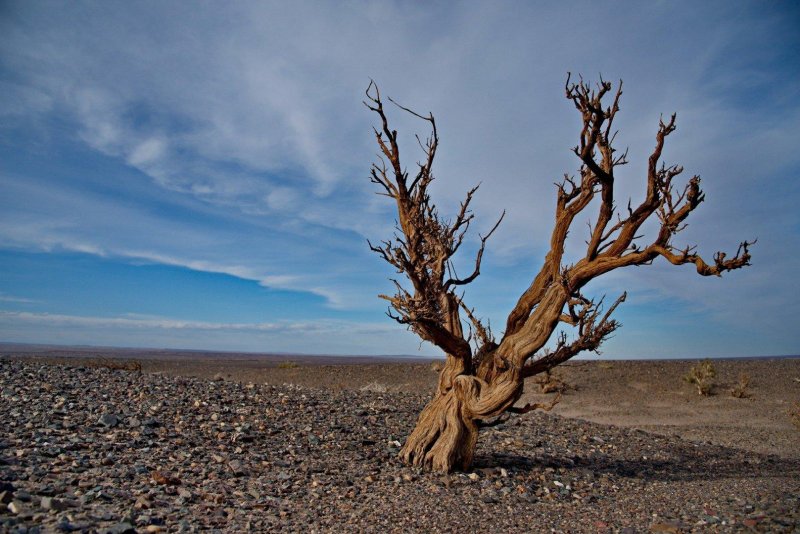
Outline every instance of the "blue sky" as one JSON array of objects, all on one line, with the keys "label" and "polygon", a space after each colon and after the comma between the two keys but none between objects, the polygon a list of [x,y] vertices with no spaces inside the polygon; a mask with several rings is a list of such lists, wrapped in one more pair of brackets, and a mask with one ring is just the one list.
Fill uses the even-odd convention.
[{"label": "blue sky", "polygon": [[[0,341],[340,354],[437,354],[386,317],[377,293],[390,291],[391,271],[365,244],[390,235],[393,209],[367,180],[376,149],[371,133],[373,118],[360,102],[370,77],[402,104],[436,115],[442,137],[434,193],[443,212],[452,212],[469,186],[483,183],[475,201],[476,230],[488,230],[504,208],[508,215],[488,246],[481,277],[466,291],[469,304],[498,327],[544,258],[554,207],[554,181],[579,167],[570,149],[576,143],[579,117],[562,94],[566,71],[625,82],[617,145],[630,147],[629,163],[620,174],[618,198],[642,198],[644,169],[660,114],[678,113],[678,129],[669,139],[665,159],[701,176],[707,197],[677,244],[694,244],[709,259],[715,250],[734,251],[740,240],[758,238],[752,267],[712,280],[658,261],[651,267],[616,272],[589,285],[588,294],[614,296],[628,289],[629,299],[616,314],[624,326],[603,348],[606,358],[800,354],[800,232],[797,133],[800,122],[800,10],[791,2],[330,2],[4,2],[0,9]],[[395,113],[409,166],[415,162],[413,134],[424,125]],[[570,251],[585,239],[578,224]]]}]

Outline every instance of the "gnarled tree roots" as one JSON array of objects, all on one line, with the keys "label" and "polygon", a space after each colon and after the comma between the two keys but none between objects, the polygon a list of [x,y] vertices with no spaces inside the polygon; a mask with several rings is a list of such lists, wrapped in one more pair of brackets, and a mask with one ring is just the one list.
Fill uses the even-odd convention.
[{"label": "gnarled tree roots", "polygon": [[456,468],[467,469],[471,464],[478,436],[478,426],[467,409],[466,404],[454,387],[449,391],[434,398],[425,408],[421,414],[414,430],[408,438],[400,453],[401,458],[408,464],[442,472],[449,472]]},{"label": "gnarled tree roots", "polygon": [[407,464],[446,473],[459,469],[466,470],[471,466],[478,437],[479,420],[498,415],[514,404],[521,394],[522,388],[517,376],[507,377],[498,384],[490,385],[477,377],[466,375],[459,375],[453,381],[452,388],[437,394],[429,403],[421,413],[416,426],[401,450],[400,456]]}]

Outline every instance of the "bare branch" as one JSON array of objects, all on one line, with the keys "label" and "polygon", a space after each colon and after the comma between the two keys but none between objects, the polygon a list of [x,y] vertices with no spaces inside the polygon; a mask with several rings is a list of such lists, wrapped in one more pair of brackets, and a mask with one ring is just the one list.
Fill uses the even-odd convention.
[{"label": "bare branch", "polygon": [[522,415],[538,409],[549,412],[559,403],[562,397],[562,393],[558,392],[555,398],[549,403],[528,403],[523,407],[510,407],[507,411],[515,414]]},{"label": "bare branch", "polygon": [[[394,312],[389,315],[408,327],[423,339],[434,344],[450,355],[466,361],[465,369],[470,369],[471,348],[464,334],[459,313],[462,300],[453,293],[454,287],[469,284],[478,276],[486,242],[499,225],[499,220],[489,233],[482,238],[472,275],[460,279],[451,272],[445,282],[445,277],[451,269],[451,260],[462,244],[474,216],[468,208],[478,187],[469,190],[454,220],[450,221],[440,218],[436,205],[431,201],[428,189],[434,178],[432,169],[439,141],[435,119],[432,114],[422,115],[389,99],[398,108],[430,124],[431,132],[425,143],[416,137],[425,157],[418,165],[418,172],[409,185],[408,176],[402,168],[396,130],[391,129],[377,85],[371,81],[366,92],[367,100],[364,104],[380,118],[380,128],[375,128],[375,137],[381,153],[378,163],[371,165],[371,181],[382,188],[383,194],[395,200],[398,214],[398,230],[393,239],[378,246],[369,243],[370,248],[411,282],[408,291],[397,282],[394,296],[384,296]],[[476,336],[485,336],[486,329],[476,327]]]},{"label": "bare branch", "polygon": [[[499,219],[488,233],[484,236],[479,236],[481,240],[481,244],[476,256],[475,267],[471,275],[463,279],[451,278],[445,283],[445,288],[455,285],[463,285],[468,284],[475,280],[480,274],[480,267],[487,240],[488,240],[498,227],[504,218],[506,212],[504,210]],[[460,238],[455,248],[457,249],[461,242]]]},{"label": "bare branch", "polygon": [[525,365],[522,370],[522,375],[526,377],[536,375],[564,362],[581,352],[588,351],[597,351],[603,342],[621,325],[618,321],[611,319],[611,315],[621,303],[625,301],[628,293],[623,293],[605,313],[601,315],[602,311],[602,300],[596,305],[590,301],[583,303],[581,311],[577,314],[575,323],[578,329],[578,337],[571,343],[567,344],[565,334],[560,340],[556,349]]}]

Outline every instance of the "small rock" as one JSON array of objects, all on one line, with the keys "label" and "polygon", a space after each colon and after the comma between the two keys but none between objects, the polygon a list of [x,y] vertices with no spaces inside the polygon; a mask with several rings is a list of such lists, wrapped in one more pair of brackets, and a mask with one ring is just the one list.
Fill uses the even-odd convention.
[{"label": "small rock", "polygon": [[476,481],[480,478],[478,474],[473,472],[468,474],[468,478],[473,481]]},{"label": "small rock", "polygon": [[79,529],[76,525],[74,525],[64,518],[63,520],[56,525],[56,529],[63,532],[72,532]]},{"label": "small rock", "polygon": [[23,510],[23,506],[21,502],[16,500],[12,500],[7,506],[8,511],[9,511],[13,514],[21,514]]},{"label": "small rock", "polygon": [[235,476],[241,476],[245,474],[245,469],[243,465],[239,460],[233,460],[228,463],[228,466],[231,470]]},{"label": "small rock", "polygon": [[159,485],[180,485],[181,482],[178,478],[171,475],[160,471],[153,471],[151,474],[152,479]]},{"label": "small rock", "polygon": [[108,427],[116,427],[119,423],[119,419],[116,415],[107,413],[100,416],[97,422],[102,425]]},{"label": "small rock", "polygon": [[682,530],[680,525],[669,523],[654,523],[650,528],[651,532],[657,532],[675,534],[679,534]]},{"label": "small rock", "polygon": [[147,417],[149,418],[144,419],[141,424],[146,427],[156,427],[160,425],[159,421],[156,419],[152,417]]},{"label": "small rock", "polygon": [[106,534],[136,534],[136,530],[134,526],[127,522],[121,522],[105,530]]}]

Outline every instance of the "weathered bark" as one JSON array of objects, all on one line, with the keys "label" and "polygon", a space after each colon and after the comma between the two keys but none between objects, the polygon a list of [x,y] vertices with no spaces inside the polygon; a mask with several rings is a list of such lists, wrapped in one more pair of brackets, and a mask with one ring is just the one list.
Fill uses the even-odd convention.
[{"label": "weathered bark", "polygon": [[435,396],[421,412],[414,430],[407,439],[400,454],[404,461],[412,465],[424,467],[443,472],[449,472],[455,468],[468,469],[471,464],[478,437],[478,426],[467,409],[470,399],[465,398],[465,393],[461,388],[456,386],[444,393]]},{"label": "weathered bark", "polygon": [[[453,220],[442,219],[428,192],[439,141],[434,115],[422,116],[402,106],[398,107],[429,123],[432,133],[423,147],[424,157],[413,180],[401,164],[396,131],[391,129],[377,88],[372,82],[367,90],[367,107],[378,115],[382,126],[374,131],[382,157],[372,166],[371,177],[396,204],[398,215],[397,234],[378,246],[369,246],[406,278],[408,287],[395,280],[396,294],[380,296],[391,303],[388,315],[443,351],[447,357],[435,392],[401,451],[401,457],[410,464],[447,472],[456,468],[467,469],[472,462],[479,429],[487,420],[505,413],[524,413],[537,408],[549,409],[553,404],[514,407],[521,395],[525,378],[551,369],[583,351],[596,351],[607,337],[621,325],[610,316],[627,295],[623,293],[604,313],[602,303],[587,299],[580,291],[594,278],[621,267],[648,265],[660,256],[675,265],[694,264],[699,275],[714,276],[749,265],[749,241],[743,241],[732,259],[719,251],[709,265],[690,247],[675,249],[671,240],[684,228],[687,217],[704,199],[698,176],[692,177],[682,191],[674,189],[673,179],[684,171],[681,166],[659,164],[666,138],[675,130],[675,114],[667,122],[659,121],[655,147],[648,160],[646,198],[634,209],[629,200],[626,213],[618,213],[614,202],[615,167],[627,164],[627,152],[616,155],[612,125],[619,108],[621,81],[609,107],[602,102],[613,86],[602,80],[595,90],[582,81],[574,85],[567,77],[566,95],[581,115],[583,124],[574,152],[581,162],[579,179],[566,175],[557,187],[556,214],[548,252],[540,269],[508,315],[502,339],[496,342],[488,325],[483,324],[455,290],[476,280],[486,244],[503,217],[481,238],[471,274],[465,277],[456,276],[453,260],[474,217],[468,207],[478,187],[470,190]],[[564,262],[565,242],[576,217],[589,207],[599,192],[599,208],[590,229],[585,254],[569,265]],[[660,228],[649,245],[639,246],[641,227],[652,216],[660,220]],[[543,349],[560,325],[574,328],[575,336],[571,342],[562,330],[552,351]]]},{"label": "weathered bark", "polygon": [[402,448],[400,455],[408,464],[429,468],[442,472],[451,472],[454,468],[467,469],[471,465],[478,436],[480,421],[499,415],[515,404],[522,394],[522,379],[519,370],[510,370],[498,375],[493,383],[488,383],[475,376],[458,375],[449,390],[438,391],[422,412],[413,431]]}]

